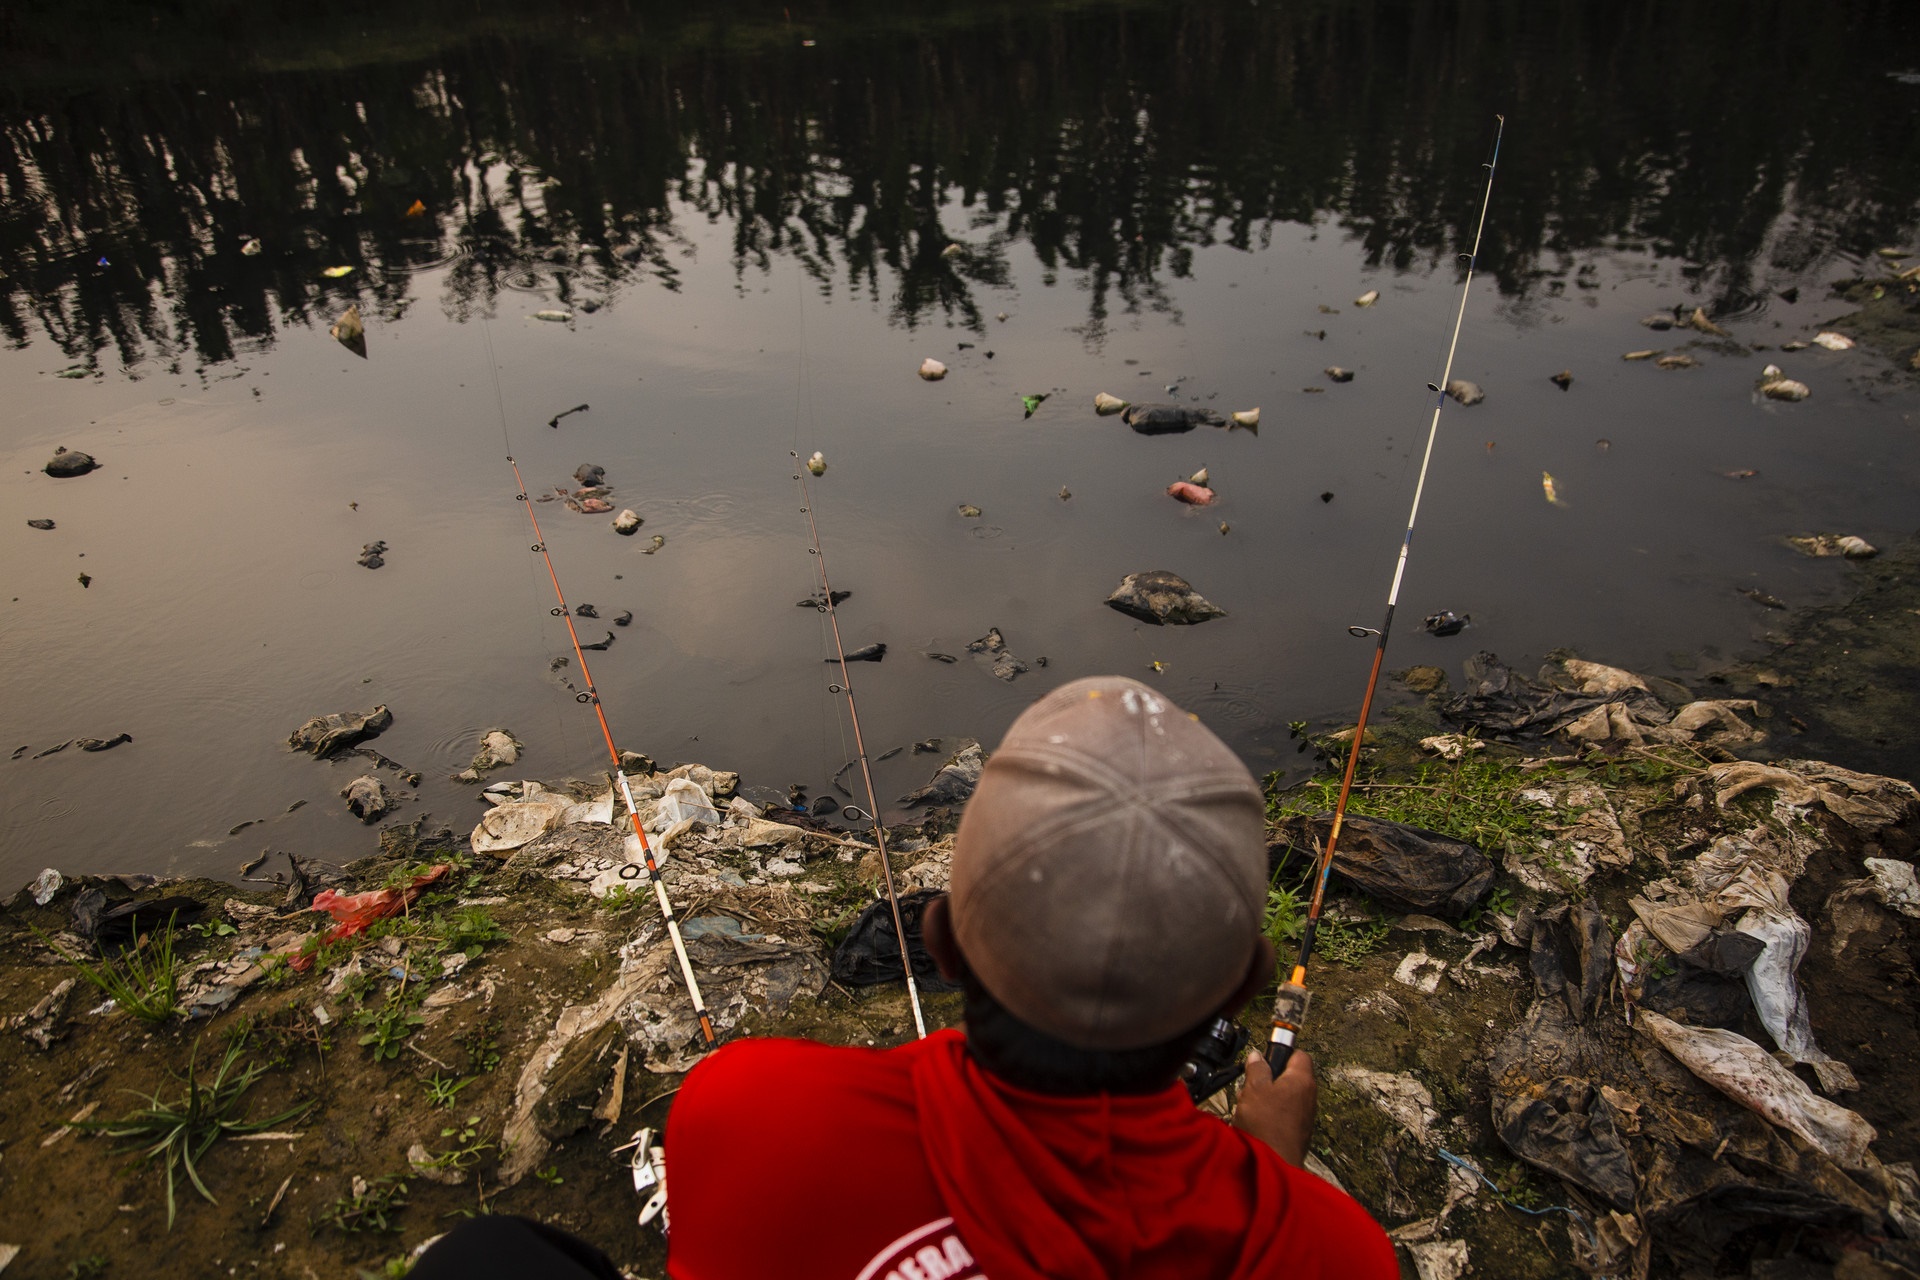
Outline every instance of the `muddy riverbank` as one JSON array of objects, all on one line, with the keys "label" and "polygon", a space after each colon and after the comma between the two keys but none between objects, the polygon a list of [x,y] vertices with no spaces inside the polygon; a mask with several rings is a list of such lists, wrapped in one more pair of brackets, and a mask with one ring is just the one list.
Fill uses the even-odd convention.
[{"label": "muddy riverbank", "polygon": [[[1344,882],[1316,971],[1311,1040],[1325,1080],[1316,1158],[1396,1233],[1409,1275],[1881,1276],[1920,1268],[1910,1083],[1920,1066],[1912,996],[1920,907],[1889,895],[1866,860],[1911,866],[1920,837],[1920,805],[1907,784],[1807,761],[1903,759],[1912,722],[1859,711],[1858,682],[1877,690],[1911,640],[1914,545],[1858,566],[1852,604],[1793,617],[1770,659],[1702,677],[1695,690],[1562,658],[1539,677],[1410,670],[1369,754],[1354,810],[1441,832],[1485,853],[1491,877],[1469,904],[1415,911]],[[627,856],[602,779],[498,784],[459,821],[392,820],[327,862],[267,865],[284,883],[259,892],[205,880],[79,879],[36,901],[25,889],[0,913],[0,1068],[11,1082],[0,1111],[0,1241],[23,1246],[8,1275],[306,1275],[401,1274],[406,1257],[463,1213],[528,1213],[594,1239],[636,1276],[663,1274],[662,1237],[642,1225],[625,1143],[662,1123],[699,1042],[651,897],[618,874]],[[687,766],[642,777],[638,796],[668,845],[668,883],[722,1034],[797,1034],[842,1044],[894,1045],[913,1033],[900,987],[859,988],[830,979],[834,948],[876,894],[878,859],[863,837],[739,800],[733,775]],[[1827,1127],[1773,1123],[1711,1084],[1650,1027],[1724,1028],[1772,1064],[1777,1042],[1737,963],[1714,970],[1669,927],[1683,917],[1739,954],[1753,901],[1716,918],[1699,897],[1727,867],[1806,931],[1797,980],[1808,1017],[1794,1099]],[[241,1123],[196,1163],[212,1203],[177,1169],[170,1227],[166,1167],[94,1127],[181,1100],[187,1074],[210,1083],[228,1056],[223,1117]],[[147,1020],[129,1011],[149,982],[109,1006],[72,957],[97,970],[130,937],[171,938],[179,1011]],[[1330,753],[1312,782],[1271,791],[1276,884],[1270,928],[1284,947],[1298,921],[1288,835],[1328,802]],[[944,885],[952,808],[890,834],[902,892]],[[404,908],[357,934],[326,943],[315,894],[375,894]],[[1550,735],[1485,731],[1516,705],[1552,707],[1565,724]],[[931,1024],[957,1020],[957,996],[931,994]],[[1303,756],[1339,750],[1306,725]],[[1857,1087],[1833,1086],[1838,1061]]]}]

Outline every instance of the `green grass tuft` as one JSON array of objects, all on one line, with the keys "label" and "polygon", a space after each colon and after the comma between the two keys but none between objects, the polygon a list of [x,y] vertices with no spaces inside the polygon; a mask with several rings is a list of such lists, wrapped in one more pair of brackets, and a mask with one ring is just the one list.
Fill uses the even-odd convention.
[{"label": "green grass tuft", "polygon": [[167,1021],[179,1007],[178,977],[174,943],[176,914],[166,924],[115,957],[104,957],[97,965],[65,952],[36,929],[35,934],[80,971],[81,977],[113,1000],[120,1008],[145,1021],[159,1023]]},{"label": "green grass tuft", "polygon": [[217,1140],[230,1135],[264,1132],[305,1114],[314,1104],[302,1104],[259,1121],[233,1116],[241,1098],[268,1069],[260,1063],[241,1064],[244,1051],[240,1044],[229,1045],[211,1081],[203,1082],[195,1069],[198,1041],[184,1076],[176,1076],[188,1086],[184,1095],[168,1101],[157,1092],[148,1096],[146,1106],[116,1121],[82,1122],[75,1127],[135,1141],[134,1150],[144,1163],[162,1163],[166,1172],[167,1223],[170,1230],[177,1214],[176,1189],[179,1174],[183,1172],[192,1186],[208,1203],[218,1203],[200,1175],[198,1164]]},{"label": "green grass tuft", "polygon": [[[1410,776],[1389,777],[1362,766],[1350,797],[1349,812],[1409,824],[1460,839],[1495,857],[1513,851],[1536,852],[1549,811],[1519,796],[1521,791],[1539,785],[1539,777],[1508,762],[1470,751],[1457,762],[1421,762]],[[1267,777],[1269,823],[1331,811],[1336,805],[1340,784],[1338,775],[1319,776],[1288,790],[1280,791],[1278,773]]]}]

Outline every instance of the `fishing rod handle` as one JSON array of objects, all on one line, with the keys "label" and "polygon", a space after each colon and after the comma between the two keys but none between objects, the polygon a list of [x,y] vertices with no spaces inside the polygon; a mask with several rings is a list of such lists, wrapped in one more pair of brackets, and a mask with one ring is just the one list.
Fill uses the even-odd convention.
[{"label": "fishing rod handle", "polygon": [[1285,1070],[1294,1050],[1311,1001],[1311,994],[1301,983],[1302,973],[1296,969],[1293,979],[1281,985],[1276,995],[1273,1030],[1267,1052],[1267,1061],[1274,1078],[1278,1079]]}]

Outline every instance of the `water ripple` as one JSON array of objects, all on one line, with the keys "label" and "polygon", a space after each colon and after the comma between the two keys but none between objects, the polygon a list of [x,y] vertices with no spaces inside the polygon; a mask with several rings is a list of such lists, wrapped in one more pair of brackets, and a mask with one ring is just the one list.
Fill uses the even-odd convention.
[{"label": "water ripple", "polygon": [[1264,682],[1249,684],[1219,682],[1208,689],[1184,698],[1185,707],[1210,724],[1250,725],[1272,719],[1275,691],[1271,684]]},{"label": "water ripple", "polygon": [[388,259],[381,264],[381,270],[387,274],[410,274],[444,268],[470,256],[468,250],[463,246],[456,244],[448,246],[437,241],[408,242],[404,247],[415,247],[431,251],[432,256],[421,260],[404,261],[395,259]]}]

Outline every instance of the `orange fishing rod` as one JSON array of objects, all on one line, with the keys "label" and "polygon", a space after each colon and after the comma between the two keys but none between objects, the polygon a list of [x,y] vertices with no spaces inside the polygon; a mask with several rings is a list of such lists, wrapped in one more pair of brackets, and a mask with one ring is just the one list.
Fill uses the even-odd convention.
[{"label": "orange fishing rod", "polygon": [[[518,492],[517,500],[524,504],[536,538],[530,549],[542,556],[558,603],[550,612],[564,622],[586,689],[575,697],[593,708],[609,754],[615,779],[643,857],[645,871],[660,908],[707,1048],[715,1047],[717,1037],[698,984],[675,913],[670,902],[606,716],[554,566],[516,460],[510,453],[506,459],[512,468]],[[626,875],[627,867],[621,869],[622,878],[634,878]]]},{"label": "orange fishing rod", "polygon": [[1380,628],[1348,627],[1356,637],[1375,636],[1376,643],[1368,679],[1348,753],[1329,834],[1324,846],[1317,849],[1313,872],[1313,890],[1295,964],[1287,980],[1279,986],[1267,1058],[1275,1078],[1283,1072],[1295,1046],[1311,1000],[1305,981],[1322,913],[1326,891],[1344,821],[1396,609],[1447,392],[1490,202],[1501,139],[1504,131],[1504,116],[1496,116],[1497,126],[1482,204],[1471,253],[1463,255],[1467,268],[1446,360],[1440,382],[1428,386],[1436,395],[1425,451],[1388,595],[1384,620]]}]

